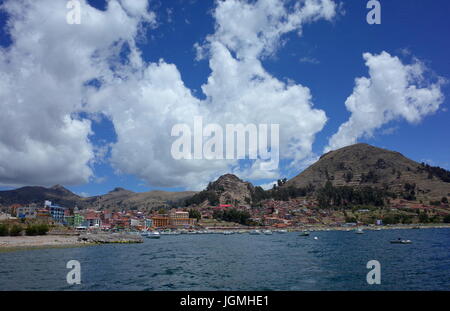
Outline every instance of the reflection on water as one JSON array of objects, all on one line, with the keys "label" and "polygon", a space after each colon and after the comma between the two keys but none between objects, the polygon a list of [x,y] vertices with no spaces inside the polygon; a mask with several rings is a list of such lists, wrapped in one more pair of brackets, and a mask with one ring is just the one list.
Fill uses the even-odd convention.
[{"label": "reflection on water", "polygon": [[[310,237],[302,237],[297,233],[265,235],[190,235],[164,236],[160,239],[146,239],[145,244],[115,245],[104,245],[78,248],[35,250],[0,254],[0,290],[450,290],[450,229],[427,229],[423,230],[396,230],[368,231],[360,236],[351,232],[312,232]],[[81,263],[82,285],[67,285],[66,280],[66,263],[73,258]],[[374,259],[381,263],[381,285],[368,285],[366,281],[367,262]],[[390,244],[389,241],[400,236],[414,241],[411,245]]]}]

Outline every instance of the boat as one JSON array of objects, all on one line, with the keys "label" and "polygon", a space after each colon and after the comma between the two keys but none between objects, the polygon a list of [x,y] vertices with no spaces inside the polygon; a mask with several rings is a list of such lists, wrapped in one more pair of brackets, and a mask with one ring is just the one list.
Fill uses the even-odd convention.
[{"label": "boat", "polygon": [[253,230],[249,232],[251,233],[249,234],[254,235],[258,235],[262,234],[260,230]]},{"label": "boat", "polygon": [[265,230],[262,232],[266,235],[272,235],[273,234],[271,230]]},{"label": "boat", "polygon": [[160,234],[159,232],[155,231],[151,232],[148,232],[146,235],[147,238],[154,239],[159,239],[161,235]]},{"label": "boat", "polygon": [[310,234],[310,232],[306,231],[304,231],[300,233],[300,236],[309,236]]},{"label": "boat", "polygon": [[278,233],[285,233],[289,232],[285,229],[281,229],[276,231]]},{"label": "boat", "polygon": [[398,238],[400,239],[395,240],[391,240],[390,243],[393,244],[411,244],[412,242],[413,241],[409,240]]},{"label": "boat", "polygon": [[364,231],[360,228],[359,228],[354,232],[357,234],[364,234]]},{"label": "boat", "polygon": [[224,231],[223,234],[226,235],[230,235],[234,233],[235,232],[229,231]]}]

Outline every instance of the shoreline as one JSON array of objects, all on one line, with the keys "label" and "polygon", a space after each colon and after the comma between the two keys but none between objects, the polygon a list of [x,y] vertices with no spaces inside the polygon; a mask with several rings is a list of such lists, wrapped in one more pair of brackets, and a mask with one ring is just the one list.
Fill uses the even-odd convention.
[{"label": "shoreline", "polygon": [[372,231],[385,230],[393,230],[416,229],[441,229],[450,228],[450,224],[410,224],[406,225],[399,225],[377,226],[371,226],[363,225],[357,226],[359,225],[345,227],[339,226],[306,226],[295,228],[287,229],[293,232],[304,231],[302,230],[317,231],[351,231],[360,228],[364,230]]},{"label": "shoreline", "polygon": [[16,236],[18,237],[4,236],[0,237],[0,253],[10,252],[24,250],[42,249],[59,248],[65,248],[80,247],[94,245],[94,243],[89,243],[78,241],[78,236],[64,235],[46,235],[42,236]]}]

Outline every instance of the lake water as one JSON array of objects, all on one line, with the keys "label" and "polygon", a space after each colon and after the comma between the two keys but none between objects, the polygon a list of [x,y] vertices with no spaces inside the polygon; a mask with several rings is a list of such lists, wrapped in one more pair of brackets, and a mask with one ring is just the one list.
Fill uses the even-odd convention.
[{"label": "lake water", "polygon": [[[115,244],[76,248],[31,250],[0,254],[0,290],[290,290],[450,290],[450,229],[400,230],[367,231],[362,235],[351,232],[312,232],[310,237],[300,237],[298,233],[263,235],[237,234],[224,236],[220,234],[164,236],[159,239],[146,239],[144,244],[115,245]],[[66,263],[70,260],[78,260],[81,264],[81,285],[68,285],[66,281]],[[365,266],[369,260],[378,260],[381,265],[381,285],[368,285],[366,279],[369,270]],[[413,244],[405,245],[388,243],[400,237],[412,240]]]}]

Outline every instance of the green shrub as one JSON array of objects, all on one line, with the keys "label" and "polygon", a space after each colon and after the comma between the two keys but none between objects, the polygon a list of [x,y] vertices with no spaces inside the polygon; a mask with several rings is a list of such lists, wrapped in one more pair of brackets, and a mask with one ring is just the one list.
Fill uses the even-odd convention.
[{"label": "green shrub", "polygon": [[33,236],[37,235],[37,233],[36,226],[34,225],[28,225],[26,229],[25,230],[25,234],[28,236]]},{"label": "green shrub", "polygon": [[16,224],[15,224],[10,228],[9,235],[12,236],[20,236],[22,232],[22,227]]},{"label": "green shrub", "polygon": [[26,235],[30,236],[41,235],[45,235],[49,230],[49,229],[48,225],[44,224],[38,224],[34,225],[28,225],[26,229],[25,230]]},{"label": "green shrub", "polygon": [[45,224],[41,224],[37,225],[37,234],[39,235],[43,235],[47,234],[47,233],[49,230],[49,226]]},{"label": "green shrub", "polygon": [[9,231],[9,228],[7,224],[0,224],[0,236],[7,236]]},{"label": "green shrub", "polygon": [[446,223],[450,223],[450,214],[448,215],[447,215],[443,218],[443,222]]}]

